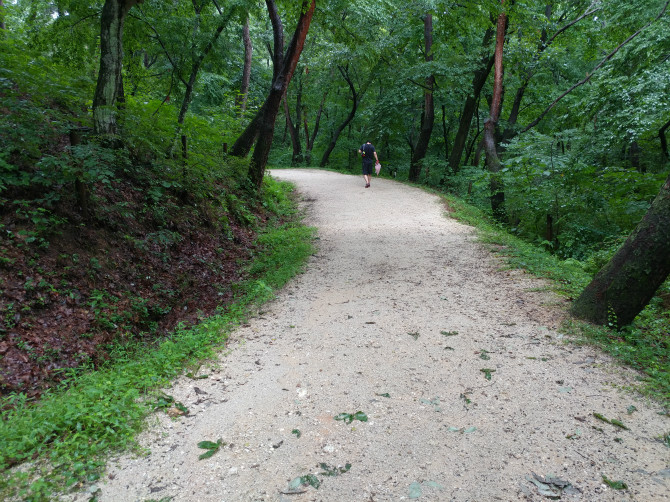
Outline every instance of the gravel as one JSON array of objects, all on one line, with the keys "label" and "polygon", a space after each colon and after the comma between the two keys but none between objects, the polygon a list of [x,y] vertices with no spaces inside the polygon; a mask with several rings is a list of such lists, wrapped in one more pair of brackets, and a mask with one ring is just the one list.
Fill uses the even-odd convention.
[{"label": "gravel", "polygon": [[[659,439],[670,431],[670,424],[659,405],[628,391],[638,376],[592,347],[571,344],[556,330],[565,316],[566,302],[548,291],[546,285],[521,271],[507,269],[478,242],[472,229],[449,218],[444,204],[434,195],[390,180],[374,178],[370,189],[364,189],[363,178],[307,169],[271,171],[274,178],[295,182],[302,195],[308,223],[318,228],[318,249],[305,270],[251,321],[231,334],[228,351],[199,371],[206,379],[181,378],[166,392],[189,408],[188,416],[156,414],[139,440],[146,454],[127,454],[110,460],[104,479],[67,499],[86,501],[94,490],[100,501],[168,500],[179,501],[481,501],[546,500],[549,495],[565,500],[600,501],[657,501],[670,499],[670,449]],[[210,458],[199,460],[199,441],[224,442]],[[610,488],[602,477],[627,484],[626,491]],[[623,422],[627,430],[600,420],[594,414]]]}]

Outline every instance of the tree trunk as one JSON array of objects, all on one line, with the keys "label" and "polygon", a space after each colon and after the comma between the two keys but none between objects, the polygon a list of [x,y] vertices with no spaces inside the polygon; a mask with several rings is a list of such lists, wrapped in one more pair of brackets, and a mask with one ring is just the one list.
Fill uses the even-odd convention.
[{"label": "tree trunk", "polygon": [[324,153],[320,162],[320,167],[324,167],[328,164],[329,156],[335,148],[338,139],[341,133],[353,119],[356,113],[358,102],[358,96],[352,80],[349,75],[348,70],[348,66],[344,68],[340,66],[337,66],[342,76],[348,84],[352,94],[352,109],[344,121],[333,133],[331,140]]},{"label": "tree trunk", "polygon": [[0,28],[1,30],[5,30],[6,29],[4,13],[4,9],[3,0],[0,0]]},{"label": "tree trunk", "polygon": [[116,103],[121,75],[123,56],[123,27],[126,14],[136,4],[143,0],[106,0],[102,10],[101,19],[100,52],[100,64],[96,88],[93,101],[93,112],[94,134],[109,135],[116,133]]},{"label": "tree trunk", "polygon": [[500,114],[503,90],[503,50],[507,25],[507,15],[503,12],[498,16],[495,53],[495,73],[493,95],[489,117],[484,126],[484,146],[486,153],[486,164],[491,176],[490,184],[491,196],[491,204],[494,217],[500,221],[504,221],[504,194],[502,181],[500,174],[501,165],[496,147],[496,129]]},{"label": "tree trunk", "polygon": [[[260,189],[265,171],[274,133],[274,125],[282,98],[294,72],[301,54],[315,8],[315,0],[303,0],[301,7],[301,14],[293,37],[286,53],[282,58],[281,69],[277,72],[267,100],[264,106],[258,137],[248,171],[248,175],[253,184]],[[265,0],[272,18],[274,11],[277,19],[272,19],[273,25],[279,20],[273,0]]]},{"label": "tree trunk", "polygon": [[603,325],[614,322],[619,327],[630,324],[648,303],[658,288],[667,278],[670,273],[670,175],[642,220],[610,261],[600,270],[574,303],[571,309],[572,314],[593,323]]},{"label": "tree trunk", "polygon": [[[457,172],[460,166],[461,159],[465,146],[471,123],[476,107],[477,99],[486,81],[494,63],[494,56],[486,55],[482,56],[480,67],[475,73],[473,80],[473,93],[467,97],[462,112],[458,130],[455,137],[454,144],[449,160],[449,164],[453,171]],[[485,52],[493,36],[493,30],[488,28],[482,41]]]},{"label": "tree trunk", "polygon": [[661,149],[665,159],[667,160],[670,159],[670,155],[668,150],[668,146],[667,139],[665,135],[667,130],[670,126],[670,120],[665,125],[660,128],[659,132],[659,136],[661,144]]},{"label": "tree trunk", "polygon": [[251,69],[253,48],[249,31],[249,20],[247,16],[243,29],[243,42],[245,51],[243,71],[240,92],[236,98],[236,106],[238,107],[240,115],[246,110],[247,99],[248,95]]},{"label": "tree trunk", "polygon": [[[295,124],[293,123],[288,102],[288,92],[284,98],[284,112],[286,119],[286,125],[291,138],[292,148],[292,166],[296,166],[301,160],[302,154],[301,149],[301,145],[299,137],[299,116],[297,119]],[[298,104],[300,100],[298,96]]]},{"label": "tree trunk", "polygon": [[[409,180],[413,182],[417,181],[421,172],[421,162],[425,158],[428,148],[434,122],[434,110],[433,89],[435,82],[435,77],[431,74],[426,80],[426,88],[424,92],[424,109],[421,122],[421,128],[415,149],[411,158],[409,176]],[[432,49],[432,16],[429,12],[424,19],[425,61],[429,62],[433,60]]]},{"label": "tree trunk", "polygon": [[445,161],[448,161],[449,157],[449,151],[448,136],[451,125],[447,128],[446,120],[446,116],[445,105],[442,105],[442,120],[443,138],[445,150]]},{"label": "tree trunk", "polygon": [[305,113],[305,115],[306,148],[305,161],[307,165],[311,165],[311,154],[314,144],[314,143],[319,131],[320,121],[324,106],[327,95],[327,92],[324,92],[322,100],[318,111],[316,116],[315,123],[311,138],[307,126],[307,118]]}]

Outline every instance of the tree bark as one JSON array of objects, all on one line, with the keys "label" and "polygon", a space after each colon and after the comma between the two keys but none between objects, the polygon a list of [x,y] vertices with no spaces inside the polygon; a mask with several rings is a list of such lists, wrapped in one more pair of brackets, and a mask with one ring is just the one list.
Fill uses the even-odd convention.
[{"label": "tree bark", "polygon": [[318,111],[316,117],[313,132],[310,137],[307,124],[307,116],[305,113],[305,120],[306,146],[305,161],[307,165],[311,165],[311,154],[314,144],[314,143],[319,131],[320,121],[321,116],[324,108],[325,102],[327,96],[327,92],[324,92],[322,100]]},{"label": "tree bark", "polygon": [[665,125],[660,128],[659,132],[659,136],[661,144],[661,149],[665,159],[667,160],[670,159],[670,155],[668,150],[668,146],[667,139],[665,135],[667,130],[670,126],[670,120]]},{"label": "tree bark", "polygon": [[[300,119],[299,113],[296,119],[295,125],[291,117],[289,104],[288,103],[288,91],[284,98],[284,112],[286,119],[286,125],[291,138],[292,148],[292,166],[298,165],[301,161],[302,153],[300,139],[299,137]],[[297,99],[297,107],[299,110],[301,97],[301,91],[299,87]]]},{"label": "tree bark", "polygon": [[5,30],[6,28],[4,12],[4,9],[3,0],[0,0],[0,28],[1,30]]},{"label": "tree bark", "polygon": [[[273,138],[275,121],[282,98],[294,72],[301,54],[315,8],[316,0],[303,0],[301,7],[301,13],[292,39],[286,53],[281,59],[281,68],[276,73],[268,98],[265,103],[257,141],[249,166],[248,175],[253,184],[260,190]],[[266,0],[273,24],[273,28],[279,20],[274,0]],[[277,19],[273,18],[272,11]],[[277,43],[274,50],[278,49]],[[274,59],[278,59],[276,53]]]},{"label": "tree bark", "polygon": [[324,153],[320,162],[320,167],[324,167],[328,164],[329,156],[335,148],[338,139],[341,133],[353,119],[356,113],[358,104],[358,95],[348,71],[348,64],[346,67],[338,66],[338,69],[345,80],[348,84],[352,94],[352,109],[340,126],[333,132],[331,139]]},{"label": "tree bark", "polygon": [[608,263],[600,270],[574,303],[571,309],[572,314],[579,318],[601,325],[613,323],[620,327],[630,324],[648,303],[658,288],[667,278],[670,273],[670,175],[644,217],[622,246]]},{"label": "tree bark", "polygon": [[109,135],[116,133],[116,121],[117,115],[115,107],[120,83],[123,58],[123,27],[126,15],[131,8],[143,0],[106,0],[102,10],[101,19],[100,52],[100,64],[96,88],[93,101],[93,114],[94,134]]},{"label": "tree bark", "polygon": [[489,117],[484,126],[484,147],[486,154],[486,164],[491,176],[490,180],[491,200],[491,205],[494,217],[500,221],[504,221],[504,194],[502,180],[500,176],[501,163],[497,152],[496,137],[496,128],[498,123],[502,101],[503,87],[503,51],[507,26],[507,18],[506,13],[502,11],[499,15],[497,22],[495,56],[495,63],[494,86]]},{"label": "tree bark", "polygon": [[[424,94],[424,108],[421,121],[421,128],[415,149],[411,158],[409,174],[409,180],[413,182],[417,181],[421,172],[421,162],[425,157],[427,152],[434,123],[434,107],[433,90],[435,82],[435,77],[431,74],[426,80]],[[432,16],[429,12],[424,19],[425,61],[430,62],[433,60],[432,47]]]},{"label": "tree bark", "polygon": [[240,92],[236,98],[236,106],[238,107],[240,115],[246,110],[251,70],[253,48],[249,31],[249,20],[248,16],[243,27],[243,42],[245,51],[244,54],[244,64]]},{"label": "tree bark", "polygon": [[[481,60],[480,67],[475,73],[473,80],[473,91],[466,99],[461,116],[459,127],[454,140],[454,145],[449,158],[449,164],[453,172],[457,172],[460,166],[461,159],[465,146],[471,123],[476,107],[477,99],[486,81],[494,63],[494,56],[490,56],[486,53]],[[484,52],[490,43],[494,33],[492,29],[488,28],[484,36],[483,43]]]}]

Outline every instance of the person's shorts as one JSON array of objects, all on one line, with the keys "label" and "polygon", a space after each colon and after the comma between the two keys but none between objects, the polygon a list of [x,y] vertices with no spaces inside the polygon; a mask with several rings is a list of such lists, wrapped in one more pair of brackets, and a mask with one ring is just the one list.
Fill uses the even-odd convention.
[{"label": "person's shorts", "polygon": [[372,175],[374,168],[374,164],[372,163],[363,163],[362,166],[363,175]]}]

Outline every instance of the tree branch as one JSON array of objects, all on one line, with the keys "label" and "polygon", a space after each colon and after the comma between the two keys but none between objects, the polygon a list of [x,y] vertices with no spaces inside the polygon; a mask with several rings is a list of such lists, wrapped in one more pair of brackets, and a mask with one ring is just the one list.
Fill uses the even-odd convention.
[{"label": "tree branch", "polygon": [[575,84],[557,98],[532,122],[521,131],[526,132],[536,126],[546,115],[550,111],[556,106],[556,104],[575,89],[583,85],[589,81],[597,70],[598,70],[606,63],[623,47],[635,38],[643,31],[661,18],[665,13],[670,4],[670,0],[668,0],[659,14],[653,19],[634,33],[621,43],[611,52],[601,60],[585,78]]}]

